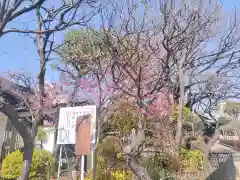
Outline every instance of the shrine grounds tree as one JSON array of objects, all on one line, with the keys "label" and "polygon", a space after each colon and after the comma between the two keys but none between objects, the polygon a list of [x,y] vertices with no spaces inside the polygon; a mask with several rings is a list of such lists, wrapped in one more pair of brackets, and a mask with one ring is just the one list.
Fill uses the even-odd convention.
[{"label": "shrine grounds tree", "polygon": [[[178,104],[177,130],[174,139],[178,151],[180,145],[182,133],[182,108],[184,104],[192,110],[211,115],[211,111],[215,108],[220,101],[230,98],[239,98],[238,72],[240,67],[239,58],[240,53],[239,44],[239,30],[237,22],[237,17],[234,13],[232,20],[227,23],[223,22],[222,9],[219,3],[215,1],[202,0],[184,1],[179,0],[145,1],[136,0],[102,3],[98,9],[90,9],[87,14],[79,13],[80,8],[84,8],[88,5],[92,6],[95,1],[61,1],[60,5],[49,6],[49,0],[27,1],[19,0],[15,1],[4,0],[0,1],[0,36],[10,33],[24,33],[33,38],[36,45],[40,61],[39,73],[35,86],[36,92],[32,93],[37,96],[37,105],[34,109],[31,128],[26,127],[23,122],[19,120],[18,114],[12,105],[2,97],[0,110],[7,115],[11,122],[21,135],[24,141],[24,159],[21,179],[25,180],[28,176],[28,170],[31,166],[33,142],[42,119],[46,92],[45,82],[46,64],[51,60],[53,51],[58,52],[70,69],[65,69],[58,66],[58,70],[66,73],[78,83],[78,79],[91,72],[97,80],[93,87],[99,90],[93,93],[98,94],[97,98],[98,105],[103,112],[98,112],[102,120],[109,110],[104,104],[106,98],[100,93],[105,93],[102,89],[102,83],[107,74],[111,79],[110,91],[107,96],[114,97],[123,96],[133,103],[141,113],[136,130],[143,135],[147,127],[146,119],[151,115],[162,117],[171,115],[170,108],[171,104]],[[71,49],[62,49],[54,44],[54,37],[56,32],[64,30],[74,25],[87,26],[87,39],[81,39],[74,45],[68,46],[67,41],[61,46],[65,45]],[[137,177],[141,180],[151,180],[150,176],[146,169],[137,162],[137,157],[142,151],[141,146],[149,140],[141,135],[143,139],[137,145],[124,147],[124,152],[129,166]],[[8,26],[11,21],[30,11],[36,13],[36,29],[18,29]],[[24,97],[3,84],[0,91],[13,93],[21,99],[23,103],[27,103]],[[219,135],[218,130],[206,145],[206,157],[211,147],[216,141]],[[166,114],[159,111],[150,114],[148,107],[155,103],[158,109],[165,109]],[[156,102],[160,102],[159,93],[168,94],[164,108]],[[100,22],[100,28],[96,30],[91,19],[95,14]],[[91,89],[82,86],[83,90]],[[99,124],[98,132],[102,131]],[[19,77],[14,74],[13,78]]]},{"label": "shrine grounds tree", "polygon": [[[167,87],[169,94],[172,94],[174,103],[179,105],[179,112],[177,130],[175,140],[178,146],[180,145],[182,133],[182,120],[181,109],[188,91],[187,101],[186,105],[191,109],[195,109],[199,113],[206,113],[211,114],[211,110],[222,100],[232,97],[239,97],[238,85],[239,53],[239,34],[237,20],[235,14],[227,27],[218,29],[222,24],[221,14],[222,12],[220,4],[214,1],[206,1],[202,0],[191,1],[174,1],[148,2],[144,2],[145,10],[141,17],[138,11],[138,19],[135,18],[137,7],[142,6],[136,1],[132,1],[128,3],[130,8],[112,6],[116,13],[108,14],[105,12],[101,12],[102,22],[102,28],[108,43],[113,80],[117,88],[129,96],[135,99],[138,105],[144,109],[145,105],[142,100],[145,95],[152,94],[154,99],[156,93]],[[209,151],[215,141],[214,137],[207,146]],[[217,43],[214,47],[208,48],[213,41]],[[187,82],[187,77],[191,77],[191,81]],[[117,16],[119,12],[122,16]]]},{"label": "shrine grounds tree", "polygon": [[[148,108],[157,98],[159,92],[167,92],[172,98],[173,103],[178,105],[179,109],[177,121],[177,130],[175,138],[175,142],[179,148],[181,142],[182,130],[182,108],[184,104],[189,108],[199,113],[205,113],[211,115],[211,111],[215,108],[220,101],[226,99],[233,97],[239,98],[238,84],[239,56],[240,55],[238,26],[235,14],[229,23],[223,27],[222,16],[222,8],[218,2],[201,0],[188,1],[166,0],[157,2],[155,1],[134,1],[120,2],[116,4],[110,3],[99,11],[99,17],[102,23],[98,32],[89,25],[88,32],[97,35],[97,42],[87,38],[85,40],[91,43],[90,46],[91,51],[85,49],[81,49],[81,41],[75,43],[77,48],[68,50],[68,52],[62,52],[62,56],[68,59],[72,65],[76,64],[79,65],[73,69],[79,72],[85,68],[99,69],[102,64],[109,65],[112,79],[116,92],[122,94],[130,99],[138,106],[142,113],[138,126],[138,130],[143,133],[146,128],[146,119],[149,115]],[[130,166],[136,176],[140,179],[150,179],[149,175],[143,167],[136,163],[136,155],[132,152],[138,152],[141,143],[134,147],[126,148],[126,156]],[[218,132],[212,137],[206,146],[206,157],[212,145],[216,142],[218,136]]]},{"label": "shrine grounds tree", "polygon": [[[8,116],[10,121],[20,134],[24,141],[23,156],[23,163],[21,175],[22,180],[28,179],[28,171],[31,166],[33,147],[33,141],[37,133],[38,127],[42,122],[43,115],[43,111],[45,104],[44,100],[46,100],[45,83],[45,75],[47,62],[51,60],[52,51],[55,47],[54,41],[55,33],[66,29],[74,25],[85,26],[94,14],[96,9],[92,7],[97,1],[88,0],[66,1],[62,1],[58,3],[52,2],[49,0],[42,0],[30,1],[18,0],[14,1],[8,0],[2,0],[0,3],[0,36],[10,33],[24,33],[34,40],[36,45],[40,61],[38,80],[36,81],[37,87],[33,86],[37,92],[33,93],[38,96],[37,101],[38,106],[30,107],[34,109],[33,115],[32,113],[31,128],[26,126],[19,118],[18,114],[12,105],[4,98],[1,99],[1,111]],[[36,29],[19,29],[15,27],[9,26],[10,22],[29,12],[35,12],[36,16]],[[21,99],[22,103],[26,103],[25,96],[22,96],[21,92],[16,92],[19,89],[9,89],[10,86],[1,83],[1,92],[7,92],[12,93],[13,90],[20,100]],[[84,14],[79,12],[82,7],[86,10]],[[31,88],[29,82],[28,83],[26,88]],[[31,95],[32,93],[32,89],[28,89]],[[16,77],[17,74],[13,74],[15,79]]]},{"label": "shrine grounds tree", "polygon": [[[86,104],[95,104],[97,107],[97,123],[96,142],[94,148],[95,152],[94,154],[94,158],[93,179],[95,179],[95,175],[97,164],[97,148],[99,144],[99,139],[102,135],[103,128],[108,122],[108,118],[110,113],[112,113],[112,105],[115,100],[121,97],[122,94],[117,93],[112,81],[111,77],[110,68],[108,61],[104,61],[105,54],[100,53],[106,50],[105,44],[102,41],[102,37],[101,33],[90,29],[84,28],[86,29],[74,30],[66,33],[64,41],[57,50],[57,52],[60,56],[62,61],[65,65],[65,67],[59,66],[54,66],[55,69],[61,72],[62,81],[65,87],[70,87],[72,93],[76,93],[73,97],[73,101],[78,101],[78,95],[84,94],[86,102]],[[77,93],[74,91],[78,91]]]}]

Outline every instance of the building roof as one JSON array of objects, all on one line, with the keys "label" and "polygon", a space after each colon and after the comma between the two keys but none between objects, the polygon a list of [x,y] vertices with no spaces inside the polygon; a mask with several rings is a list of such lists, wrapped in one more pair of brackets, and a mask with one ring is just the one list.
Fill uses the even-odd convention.
[{"label": "building roof", "polygon": [[7,79],[2,77],[0,77],[0,81],[1,95],[0,93],[1,98],[2,98],[6,100],[13,106],[18,109],[20,104],[23,105],[23,100],[18,92],[19,91],[23,93],[27,93],[31,92],[31,89],[25,87],[11,82]]},{"label": "building roof", "polygon": [[228,121],[230,122],[226,124],[219,127],[220,129],[225,131],[230,130],[240,130],[240,121],[238,120],[231,120],[233,121]]}]

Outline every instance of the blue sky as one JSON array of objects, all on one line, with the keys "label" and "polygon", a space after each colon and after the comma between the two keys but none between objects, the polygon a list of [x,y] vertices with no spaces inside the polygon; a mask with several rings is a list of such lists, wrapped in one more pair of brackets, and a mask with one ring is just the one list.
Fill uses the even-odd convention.
[{"label": "blue sky", "polygon": [[[26,35],[13,33],[2,37],[0,40],[0,63],[1,61],[0,70],[1,73],[9,71],[7,70],[14,71],[18,70],[21,68],[28,72],[34,74],[35,76],[39,69],[39,62],[37,53],[36,48],[32,39],[25,36]],[[11,23],[10,26],[19,27],[23,27],[27,24],[30,27],[34,27],[34,22],[32,21],[33,13],[29,13]],[[220,0],[226,12],[231,12],[235,6],[240,10],[240,0]],[[56,73],[53,73],[52,70],[47,70],[47,79],[50,81],[56,81],[57,77]],[[56,41],[60,43],[63,39],[63,32],[57,35]]]},{"label": "blue sky", "polygon": [[221,2],[226,11],[230,11],[235,7],[240,8],[240,1],[238,0],[219,0],[219,2]]},{"label": "blue sky", "polygon": [[[9,71],[17,71],[20,69],[24,69],[26,72],[31,73],[36,76],[39,70],[39,60],[36,47],[34,43],[33,39],[23,34],[14,33],[10,33],[3,36],[0,40],[0,63],[1,61],[0,72],[3,73]],[[8,27],[15,27],[21,29],[25,29],[27,25],[29,28],[34,29],[35,25],[34,19],[31,17],[35,17],[35,12],[31,12],[27,14],[26,14],[15,20],[8,25]],[[47,79],[50,81],[56,81],[57,79],[56,73],[52,73],[54,72],[49,68],[48,67],[47,75]],[[56,39],[57,43],[59,43],[63,41],[63,32],[56,34]],[[52,63],[56,63],[56,61],[54,62],[50,62]]]}]

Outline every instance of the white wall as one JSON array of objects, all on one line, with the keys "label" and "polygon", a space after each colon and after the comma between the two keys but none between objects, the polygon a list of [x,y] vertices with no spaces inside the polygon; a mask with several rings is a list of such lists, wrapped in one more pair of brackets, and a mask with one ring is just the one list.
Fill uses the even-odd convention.
[{"label": "white wall", "polygon": [[[47,140],[42,143],[43,147],[43,149],[49,151],[51,153],[53,153],[54,149],[54,138],[55,128],[53,127],[44,127],[44,130],[47,134],[48,135]],[[37,142],[38,146],[40,143],[38,140]]]}]

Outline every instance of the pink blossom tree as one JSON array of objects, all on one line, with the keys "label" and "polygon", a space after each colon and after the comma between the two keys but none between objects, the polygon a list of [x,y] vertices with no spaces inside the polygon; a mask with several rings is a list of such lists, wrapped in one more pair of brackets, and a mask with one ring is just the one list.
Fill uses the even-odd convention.
[{"label": "pink blossom tree", "polygon": [[[92,17],[95,10],[93,7],[97,1],[80,0],[74,1],[60,1],[56,3],[55,1],[50,2],[51,5],[49,7],[49,1],[43,0],[30,1],[20,0],[13,1],[9,0],[3,0],[0,4],[0,17],[1,21],[0,26],[0,37],[8,33],[21,33],[26,34],[33,39],[36,45],[39,58],[39,69],[37,85],[39,103],[33,105],[34,107],[35,121],[32,122],[32,127],[31,132],[24,132],[24,125],[18,122],[18,114],[10,104],[5,102],[4,97],[2,100],[2,111],[11,119],[13,126],[17,129],[24,140],[24,147],[26,151],[23,156],[23,163],[21,175],[22,180],[28,179],[28,174],[32,161],[32,153],[33,147],[31,138],[35,136],[37,132],[37,126],[42,120],[43,115],[44,103],[46,104],[45,93],[45,81],[46,65],[51,59],[52,52],[55,47],[55,42],[54,38],[56,32],[63,31],[69,27],[74,25],[85,26]],[[23,29],[15,26],[9,22],[17,19],[22,16],[35,10],[35,17],[31,20],[36,21],[36,27],[28,27]],[[79,12],[83,5],[83,8],[90,7],[84,14]],[[12,94],[12,90],[0,89],[0,91],[8,91]],[[20,100],[22,95],[19,95]],[[26,103],[26,100],[21,101]],[[38,107],[36,111],[35,107]]]},{"label": "pink blossom tree", "polygon": [[[32,154],[34,147],[34,140],[37,134],[38,128],[41,125],[43,125],[43,115],[48,115],[49,118],[56,116],[56,109],[57,105],[67,101],[63,98],[62,98],[60,90],[55,85],[46,83],[44,88],[45,92],[44,95],[41,95],[36,82],[36,80],[32,75],[27,73],[23,69],[19,72],[9,72],[2,77],[0,82],[1,88],[2,96],[5,97],[5,95],[10,96],[10,98],[5,98],[1,99],[2,103],[0,111],[7,115],[9,120],[19,133],[22,138],[24,145],[21,149],[23,153],[24,158],[30,160],[27,162],[31,162],[32,158]],[[23,117],[19,117],[18,109],[23,109],[28,110],[30,116]],[[24,167],[24,162],[22,169],[27,168],[29,167]],[[12,101],[11,98],[16,99],[16,101]],[[40,103],[40,99],[41,99],[43,103]]]},{"label": "pink blossom tree", "polygon": [[[55,67],[59,70],[65,73],[73,82],[73,89],[79,90],[91,103],[97,104],[98,108],[98,134],[105,119],[103,117],[106,107],[110,108],[112,98],[121,96],[124,100],[128,99],[128,101],[133,103],[139,110],[140,119],[138,123],[136,137],[143,137],[146,129],[146,119],[151,115],[162,117],[168,115],[171,108],[171,102],[170,91],[166,80],[168,73],[158,70],[163,63],[153,52],[153,47],[149,45],[149,41],[154,41],[146,31],[144,32],[144,25],[138,30],[123,29],[126,25],[127,21],[122,20],[120,29],[122,30],[119,34],[110,27],[109,28],[103,26],[100,32],[90,29],[83,31],[75,31],[72,41],[63,44],[59,53],[68,67],[67,68]],[[137,161],[137,155],[142,152],[139,147],[146,143],[150,139],[144,138],[137,145],[128,144],[124,149],[127,161],[130,168],[139,179],[151,179],[148,173]],[[129,10],[130,19],[134,17],[130,10]],[[107,106],[103,106],[103,102],[107,102]],[[92,76],[85,78],[86,74]]]},{"label": "pink blossom tree", "polygon": [[[138,13],[138,21],[136,21],[135,17],[138,11],[139,4],[137,2],[131,1],[126,8],[124,6],[118,7],[121,11],[121,16],[113,16],[108,14],[103,10],[100,15],[102,22],[101,26],[103,33],[103,38],[108,48],[107,54],[111,70],[111,74],[115,88],[130,100],[136,106],[140,113],[138,113],[139,118],[130,142],[124,148],[124,153],[129,167],[138,179],[143,180],[151,180],[151,177],[145,168],[139,164],[137,159],[143,151],[145,146],[152,138],[145,133],[148,131],[149,118],[152,118],[160,123],[163,118],[169,115],[172,107],[171,86],[169,78],[171,76],[168,65],[164,60],[165,56],[167,56],[158,43],[158,40],[152,26],[148,24],[148,12],[144,12],[140,16]],[[161,128],[162,133],[161,138],[165,135]],[[116,20],[118,26],[114,26]],[[171,140],[175,140],[172,135]],[[113,4],[113,9],[115,9]]]}]

